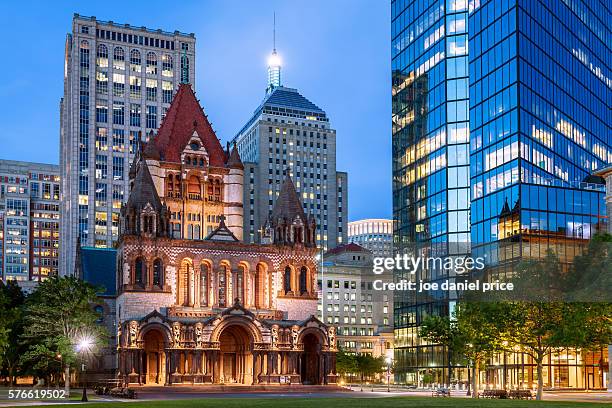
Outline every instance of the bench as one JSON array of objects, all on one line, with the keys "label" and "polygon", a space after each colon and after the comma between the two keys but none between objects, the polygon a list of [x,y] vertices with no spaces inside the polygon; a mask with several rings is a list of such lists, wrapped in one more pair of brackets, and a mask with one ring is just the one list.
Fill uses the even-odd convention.
[{"label": "bench", "polygon": [[450,389],[446,388],[439,388],[433,391],[432,392],[432,397],[450,397],[451,395]]},{"label": "bench", "polygon": [[480,394],[482,398],[499,399],[507,399],[508,397],[508,393],[506,390],[500,389],[487,389],[489,390],[485,390]]},{"label": "bench", "polygon": [[508,394],[509,398],[516,399],[533,399],[534,397],[531,391],[529,390],[510,390]]}]

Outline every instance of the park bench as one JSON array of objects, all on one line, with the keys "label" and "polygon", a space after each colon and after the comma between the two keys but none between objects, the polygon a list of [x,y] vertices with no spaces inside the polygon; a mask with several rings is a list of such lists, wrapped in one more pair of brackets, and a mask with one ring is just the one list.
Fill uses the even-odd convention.
[{"label": "park bench", "polygon": [[446,388],[439,388],[433,391],[432,392],[432,397],[450,397],[451,395],[450,389]]},{"label": "park bench", "polygon": [[485,398],[496,399],[506,399],[508,398],[508,394],[506,390],[499,389],[487,389],[489,390],[485,390],[481,393],[481,397]]},{"label": "park bench", "polygon": [[531,391],[529,390],[510,390],[508,396],[513,399],[533,399],[534,397]]}]

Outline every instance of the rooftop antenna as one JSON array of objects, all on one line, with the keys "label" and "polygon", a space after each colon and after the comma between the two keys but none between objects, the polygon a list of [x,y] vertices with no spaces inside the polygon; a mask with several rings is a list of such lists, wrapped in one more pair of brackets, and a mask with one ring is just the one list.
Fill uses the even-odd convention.
[{"label": "rooftop antenna", "polygon": [[276,48],[276,40],[275,17],[275,11],[273,17],[273,51],[271,55],[268,60],[268,84],[266,89],[266,93],[269,94],[277,87],[281,86],[281,62],[280,58],[277,53]]}]

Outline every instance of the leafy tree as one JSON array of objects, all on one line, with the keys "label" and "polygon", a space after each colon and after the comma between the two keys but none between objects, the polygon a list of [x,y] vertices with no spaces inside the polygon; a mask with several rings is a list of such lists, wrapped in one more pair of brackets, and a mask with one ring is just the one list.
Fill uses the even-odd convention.
[{"label": "leafy tree", "polygon": [[444,345],[450,350],[450,354],[459,357],[460,361],[465,362],[472,369],[471,382],[472,397],[477,398],[478,380],[478,372],[493,352],[500,350],[501,344],[499,333],[491,318],[497,311],[493,304],[472,302],[459,303],[451,318],[444,316],[429,316],[422,321],[420,336],[433,343]]},{"label": "leafy tree", "polygon": [[528,293],[527,300],[516,300],[505,302],[494,303],[497,313],[488,314],[490,322],[494,325],[508,351],[521,351],[532,357],[536,365],[538,381],[536,399],[542,399],[543,389],[543,360],[552,349],[563,347],[570,347],[588,349],[607,344],[611,341],[612,305],[609,303],[589,303],[565,302],[568,293],[567,288],[573,287],[579,275],[587,269],[587,265],[592,265],[594,270],[601,271],[603,258],[594,253],[589,256],[588,252],[598,247],[599,242],[590,244],[590,249],[584,255],[592,260],[582,258],[565,272],[557,256],[550,250],[542,261],[531,261],[520,264],[517,269],[514,292],[521,294]]},{"label": "leafy tree", "polygon": [[343,348],[339,348],[336,357],[336,370],[338,374],[345,377],[358,372],[358,368],[356,356],[353,354],[346,353],[346,352]]},{"label": "leafy tree", "polygon": [[0,282],[0,365],[3,374],[7,376],[11,385],[15,384],[17,375],[20,369],[19,362],[20,355],[23,353],[23,347],[17,340],[23,331],[23,307],[25,296],[18,284],[13,280],[6,283]]},{"label": "leafy tree", "polygon": [[381,372],[385,363],[383,357],[374,357],[370,354],[362,354],[356,356],[357,370],[360,374],[362,385],[365,378],[370,377],[373,375]]},{"label": "leafy tree", "polygon": [[102,346],[102,339],[106,338],[103,328],[96,324],[99,314],[92,309],[91,304],[96,302],[98,289],[89,284],[74,277],[52,277],[40,283],[26,300],[24,317],[25,327],[22,340],[27,346],[27,351],[22,357],[22,364],[33,374],[49,377],[64,367],[65,387],[69,388],[70,367],[75,365],[77,358],[75,347],[80,338],[88,337],[98,346]]}]

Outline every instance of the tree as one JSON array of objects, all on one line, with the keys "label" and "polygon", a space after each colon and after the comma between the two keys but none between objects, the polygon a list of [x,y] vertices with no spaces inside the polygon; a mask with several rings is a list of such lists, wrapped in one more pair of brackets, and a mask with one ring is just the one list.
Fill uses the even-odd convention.
[{"label": "tree", "polygon": [[106,337],[103,328],[96,324],[99,314],[92,309],[92,304],[98,301],[96,293],[100,290],[74,277],[52,277],[39,284],[26,301],[24,318],[25,327],[22,339],[27,346],[27,351],[22,358],[22,363],[33,374],[45,376],[49,378],[63,368],[66,388],[69,389],[70,366],[75,364],[77,359],[75,347],[80,338],[88,337],[99,346]]},{"label": "tree", "polygon": [[[506,346],[507,351],[514,352],[519,351],[531,356],[536,364],[538,381],[536,399],[542,399],[543,389],[543,360],[552,349],[563,347],[570,347],[588,349],[607,344],[612,340],[611,331],[612,316],[610,303],[592,303],[566,302],[570,288],[580,279],[578,276],[584,272],[589,264],[594,266],[595,270],[601,271],[602,263],[605,258],[593,253],[590,261],[582,258],[565,272],[558,258],[552,251],[548,251],[546,257],[540,261],[531,261],[520,264],[517,269],[514,291],[528,300],[517,300],[495,303],[498,312],[487,315]],[[598,243],[590,245],[591,249],[596,248]]]},{"label": "tree", "polygon": [[336,369],[338,374],[345,377],[358,372],[357,360],[355,355],[353,354],[346,353],[343,348],[339,347],[336,356]]},{"label": "tree", "polygon": [[20,368],[19,363],[20,356],[24,352],[23,347],[17,340],[23,331],[23,308],[25,296],[18,284],[13,280],[6,283],[0,282],[0,366],[3,373],[8,377],[10,385],[15,385],[17,375]]},{"label": "tree", "polygon": [[370,377],[373,375],[381,372],[385,363],[383,357],[374,357],[370,354],[361,354],[356,356],[357,370],[360,374],[361,380],[362,385],[365,378]]},{"label": "tree", "polygon": [[497,313],[497,309],[491,304],[475,302],[465,302],[459,304],[451,317],[443,316],[429,316],[422,321],[420,335],[432,343],[444,345],[449,349],[450,353],[461,357],[471,369],[472,373],[470,386],[473,398],[478,398],[479,373],[480,368],[493,353],[501,348],[501,342],[498,330],[492,322],[492,316]]}]

